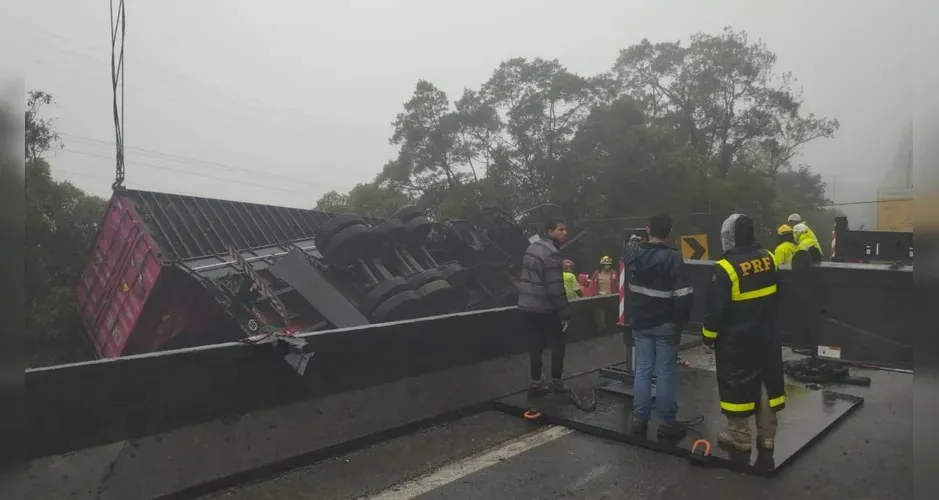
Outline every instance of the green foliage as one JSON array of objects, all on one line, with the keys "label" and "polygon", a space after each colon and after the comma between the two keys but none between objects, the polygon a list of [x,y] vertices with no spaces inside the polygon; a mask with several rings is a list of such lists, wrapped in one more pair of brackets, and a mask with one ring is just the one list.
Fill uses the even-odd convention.
[{"label": "green foliage", "polygon": [[52,178],[47,161],[42,156],[61,144],[50,120],[38,117],[40,106],[54,102],[50,95],[40,92],[30,92],[26,112],[27,141],[26,190],[26,326],[25,344],[30,366],[43,366],[91,359],[94,355],[80,321],[73,291],[82,270],[106,208],[106,200],[88,195],[68,182],[57,182]]},{"label": "green foliage", "polygon": [[410,198],[401,192],[377,182],[357,184],[348,194],[342,194],[335,191],[331,191],[323,195],[317,202],[315,209],[335,213],[356,213],[362,215],[381,217],[386,217],[410,203]]},{"label": "green foliage", "polygon": [[[825,184],[806,167],[793,168],[790,162],[807,142],[834,136],[838,121],[803,112],[801,95],[793,89],[794,78],[789,73],[776,73],[776,56],[761,42],[750,42],[746,34],[727,28],[717,35],[697,33],[687,42],[639,43],[620,52],[609,73],[588,78],[570,72],[557,60],[514,58],[501,63],[477,89],[467,89],[452,105],[444,92],[422,79],[394,122],[391,141],[400,151],[370,185],[373,190],[359,201],[333,193],[326,194],[317,207],[341,205],[345,210],[374,213],[380,197],[388,197],[387,206],[406,198],[442,217],[462,217],[477,201],[498,205],[518,215],[530,208],[550,202],[569,220],[591,221],[586,246],[610,247],[623,226],[643,224],[642,217],[658,211],[687,215],[682,223],[691,230],[706,230],[731,210],[746,210],[759,221],[762,234],[775,235],[775,227],[791,210],[822,217]],[[524,219],[538,218],[535,211]]]},{"label": "green foliage", "polygon": [[793,77],[788,73],[777,75],[774,70],[777,58],[762,42],[750,43],[746,34],[726,27],[720,35],[694,34],[687,46],[674,42],[652,44],[648,39],[621,52],[613,68],[618,92],[633,96],[643,102],[650,117],[660,123],[673,125],[695,152],[699,167],[721,178],[727,177],[734,168],[759,170],[772,177],[794,157],[802,145],[818,138],[831,137],[840,125],[836,120],[801,114],[801,95],[792,90]]},{"label": "green foliage", "polygon": [[61,146],[61,141],[54,127],[53,119],[40,117],[39,112],[42,106],[53,104],[54,100],[51,95],[41,91],[32,91],[28,93],[25,114],[25,132],[26,158],[29,162],[41,158],[44,154]]}]

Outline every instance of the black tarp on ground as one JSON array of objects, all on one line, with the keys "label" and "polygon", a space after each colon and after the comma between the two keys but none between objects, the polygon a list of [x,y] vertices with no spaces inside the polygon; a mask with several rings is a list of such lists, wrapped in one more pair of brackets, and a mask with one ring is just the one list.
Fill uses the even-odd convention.
[{"label": "black tarp on ground", "polygon": [[[714,372],[679,366],[677,372],[677,396],[680,420],[703,416],[703,422],[690,428],[686,437],[677,442],[655,439],[658,422],[655,416],[650,420],[647,436],[637,436],[630,433],[632,399],[597,391],[597,406],[593,412],[585,412],[575,407],[566,396],[550,396],[538,399],[530,399],[525,391],[496,401],[496,409],[521,417],[529,408],[536,408],[542,414],[538,422],[567,427],[583,432],[679,456],[687,457],[694,440],[705,439],[712,444],[709,464],[759,476],[773,476],[864,402],[863,398],[824,390],[811,390],[799,385],[787,385],[787,408],[779,413],[779,429],[774,453],[760,453],[754,448],[751,454],[730,453],[717,446],[717,436],[725,421],[719,410],[717,386]],[[588,374],[567,381],[580,394],[596,388],[597,374]]]}]

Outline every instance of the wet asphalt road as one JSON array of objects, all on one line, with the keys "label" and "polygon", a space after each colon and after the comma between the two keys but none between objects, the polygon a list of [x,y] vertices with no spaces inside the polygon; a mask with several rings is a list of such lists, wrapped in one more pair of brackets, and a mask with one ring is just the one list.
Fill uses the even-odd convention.
[{"label": "wet asphalt road", "polygon": [[[687,461],[656,452],[580,434],[572,433],[453,480],[415,498],[424,499],[639,499],[740,498],[774,500],[913,499],[913,426],[912,422],[913,376],[879,371],[863,371],[874,380],[870,388],[840,387],[836,390],[866,397],[865,404],[773,479],[765,479],[714,468],[691,467]],[[511,417],[495,412],[487,412],[315,464],[270,480],[205,497],[216,500],[321,499],[367,498],[408,480],[538,429]],[[681,355],[695,366],[705,368],[710,359],[697,349]]]}]

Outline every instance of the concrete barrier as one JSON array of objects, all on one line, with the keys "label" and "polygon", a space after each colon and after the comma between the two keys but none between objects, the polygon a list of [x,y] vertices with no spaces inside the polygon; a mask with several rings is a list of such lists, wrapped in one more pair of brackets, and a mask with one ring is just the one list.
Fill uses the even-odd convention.
[{"label": "concrete barrier", "polygon": [[[521,314],[512,307],[306,334],[315,354],[302,378],[269,348],[236,343],[30,370],[25,377],[27,417],[34,429],[27,458],[36,458],[149,435],[258,410],[360,390],[404,379],[482,363],[526,352]],[[607,296],[575,300],[572,305],[571,343],[611,333],[616,319],[616,298]]]},{"label": "concrete barrier", "polygon": [[[84,449],[76,452],[33,460],[27,465],[28,499],[43,500],[57,498],[112,500],[165,498],[193,498],[237,484],[254,481],[291,470],[345,451],[412,431],[417,428],[488,408],[493,399],[525,389],[528,379],[527,355],[517,354],[498,359],[463,366],[343,393],[301,401],[180,428],[157,434]],[[620,336],[614,334],[577,342],[568,347],[565,372],[570,375],[588,372],[625,359]]]}]

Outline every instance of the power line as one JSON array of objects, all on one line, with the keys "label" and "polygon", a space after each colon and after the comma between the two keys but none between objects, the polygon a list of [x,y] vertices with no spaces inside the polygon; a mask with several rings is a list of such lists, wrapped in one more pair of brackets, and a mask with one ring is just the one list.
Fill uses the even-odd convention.
[{"label": "power line", "polygon": [[[148,76],[147,81],[163,83],[168,88],[175,87],[190,96],[194,88],[203,91],[207,88],[213,91],[209,93],[200,95],[210,95],[217,99],[237,106],[228,106],[212,109],[223,109],[229,112],[236,111],[242,108],[249,108],[266,112],[277,112],[290,113],[277,118],[281,121],[292,121],[297,124],[314,125],[323,123],[323,117],[314,116],[307,110],[296,108],[278,108],[253,96],[241,94],[221,85],[199,80],[197,85],[180,83],[192,80],[198,80],[196,76],[170,70],[161,71],[161,73],[172,75],[177,80],[170,80],[161,76]],[[77,52],[71,47],[63,47],[39,38],[38,43],[50,49],[79,59],[83,59],[101,64],[109,64],[109,62],[99,58],[94,55]],[[78,46],[83,46],[90,52],[105,52],[76,42],[63,36],[54,35],[55,37]],[[138,85],[127,84],[126,88],[138,91],[142,94],[153,91]],[[48,34],[49,32],[32,26],[35,30]],[[199,99],[194,102],[204,103],[205,99]],[[181,96],[173,93],[176,98]]]},{"label": "power line", "polygon": [[[238,167],[141,148],[128,147],[123,142],[123,136],[119,134],[122,150],[133,150],[144,153],[172,159],[176,161],[215,167],[228,171],[237,171],[274,177],[291,182],[307,184],[319,188],[344,190],[348,188],[337,185],[318,182],[256,170]],[[256,98],[234,93],[229,89],[218,85],[202,82],[197,85],[179,85],[180,81],[171,81],[165,78],[155,77],[147,79],[163,83],[168,87],[179,86],[185,88],[209,87],[229,95],[220,97],[219,92],[211,92],[212,96],[237,105],[223,108],[230,111],[248,107],[268,112],[275,111],[287,111],[274,108],[269,104]],[[73,57],[103,64],[110,63],[102,58],[74,51],[75,46],[82,47],[91,52],[105,52],[72,39],[56,34],[35,26],[30,26],[40,32],[73,45],[69,48],[52,43],[47,40],[39,39],[39,43],[51,49]],[[313,116],[301,109],[291,109],[292,114],[278,117],[281,122],[286,121],[307,125],[322,124],[321,117],[313,121]],[[117,148],[117,143],[65,133],[59,135]],[[125,84],[122,77],[120,84],[122,92],[124,87],[138,91],[142,94],[149,94],[151,90],[131,84]],[[169,73],[182,81],[196,79],[191,75],[170,71]],[[123,122],[120,129],[123,130]]]},{"label": "power line", "polygon": [[[340,188],[338,186],[306,180],[258,170],[232,166],[220,163],[167,153],[149,149],[137,147],[124,146],[124,150],[131,150],[184,163],[201,165],[225,171],[240,172],[261,175],[271,178],[277,178],[292,182],[308,184],[314,186],[319,187]],[[110,142],[68,133],[58,133],[61,136],[88,142],[105,146],[115,146]]]},{"label": "power line", "polygon": [[[309,195],[309,191],[304,191],[294,190],[236,180],[229,178],[218,177],[191,171],[141,162],[135,161],[126,161],[126,163],[134,165],[168,171],[188,175],[202,177],[214,180],[249,186],[253,188],[259,188],[268,189],[297,194]],[[65,148],[59,152],[75,154],[104,159],[113,160],[113,158],[108,156],[83,151],[79,151]]]},{"label": "power line", "polygon": [[[67,169],[55,168],[52,174],[65,174],[65,175],[97,180],[111,180],[107,177],[100,175],[90,174],[86,172],[73,171]],[[150,188],[163,192],[171,193],[202,198],[206,197],[204,195],[180,190],[173,188],[165,188],[157,187],[155,188]],[[68,181],[68,178],[63,180]]]}]

